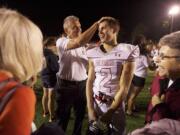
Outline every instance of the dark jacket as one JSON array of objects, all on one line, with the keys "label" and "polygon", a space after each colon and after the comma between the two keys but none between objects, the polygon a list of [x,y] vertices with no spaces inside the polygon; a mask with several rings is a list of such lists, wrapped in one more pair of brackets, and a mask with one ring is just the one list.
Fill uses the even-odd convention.
[{"label": "dark jacket", "polygon": [[59,68],[58,60],[58,56],[55,54],[49,49],[46,49],[45,47],[43,54],[44,52],[44,54],[46,61],[46,67],[42,70],[41,74],[42,78],[46,77],[44,78],[51,77],[56,77],[56,73],[58,72]]},{"label": "dark jacket", "polygon": [[157,87],[161,88],[160,89],[159,93],[161,94],[165,94],[165,101],[162,103],[158,104],[155,106],[150,110],[149,110],[148,114],[150,118],[146,121],[149,122],[159,120],[164,118],[168,118],[178,120],[180,120],[180,87],[180,78],[173,82],[173,83],[168,89],[167,86],[168,82],[167,79],[163,79],[159,78],[156,80]]}]

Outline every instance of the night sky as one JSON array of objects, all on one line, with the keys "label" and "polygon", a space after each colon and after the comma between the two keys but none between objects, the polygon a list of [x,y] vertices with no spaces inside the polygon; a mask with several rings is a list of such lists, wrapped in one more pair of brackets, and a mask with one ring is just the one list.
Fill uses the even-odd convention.
[{"label": "night sky", "polygon": [[[101,16],[111,16],[116,18],[120,21],[121,27],[120,36],[121,34],[121,41],[127,42],[131,41],[131,37],[132,33],[137,26],[143,28],[144,33],[147,38],[152,39],[158,40],[162,36],[169,33],[169,28],[166,24],[163,28],[163,22],[167,22],[171,19],[168,15],[168,11],[171,5],[176,2],[180,5],[179,0],[80,0],[82,1],[76,0],[0,0],[1,6],[5,6],[9,8],[17,10],[32,20],[36,24],[39,26],[45,36],[57,36],[63,32],[62,26],[63,20],[66,16],[71,15],[75,15],[79,17],[82,25],[83,30],[89,27],[93,22],[98,20]],[[175,17],[174,27],[174,31],[180,30],[180,14]]]}]

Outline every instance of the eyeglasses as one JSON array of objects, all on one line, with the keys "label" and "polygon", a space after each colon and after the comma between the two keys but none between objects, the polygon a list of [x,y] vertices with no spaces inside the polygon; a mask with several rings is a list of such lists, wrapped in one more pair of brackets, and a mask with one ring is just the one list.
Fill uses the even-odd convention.
[{"label": "eyeglasses", "polygon": [[162,54],[164,53],[159,53],[161,54],[158,54],[158,57],[163,60],[163,59],[168,58],[166,59],[176,58],[180,58],[180,56],[169,56]]}]

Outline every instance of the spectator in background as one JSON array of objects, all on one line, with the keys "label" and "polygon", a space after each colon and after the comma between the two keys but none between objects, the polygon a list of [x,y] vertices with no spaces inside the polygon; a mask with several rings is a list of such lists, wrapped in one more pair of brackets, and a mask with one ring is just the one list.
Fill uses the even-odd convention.
[{"label": "spectator in background", "polygon": [[134,76],[132,80],[130,89],[128,94],[127,103],[127,109],[126,114],[131,115],[134,113],[132,112],[136,110],[135,104],[135,100],[138,95],[144,87],[145,83],[145,80],[147,76],[147,72],[150,62],[150,60],[147,54],[146,47],[146,40],[144,36],[143,35],[139,35],[134,39],[133,43],[134,45],[138,45],[140,49],[140,55],[139,57],[135,59],[135,67]]},{"label": "spectator in background", "polygon": [[54,89],[56,82],[56,73],[58,72],[59,66],[58,61],[58,57],[54,52],[56,48],[56,38],[54,37],[50,37],[46,39],[44,43],[44,67],[41,72],[41,78],[43,86],[43,94],[42,101],[43,113],[43,117],[46,117],[48,113],[49,115],[49,122],[52,122],[52,120],[54,116]]},{"label": "spectator in background", "polygon": [[[34,77],[36,77],[37,73],[41,70],[42,67],[43,55],[42,34],[39,28],[27,18],[21,14],[15,11],[8,9],[4,8],[0,8],[0,88],[0,101],[1,99],[0,106],[0,135],[30,135],[31,131],[31,124],[34,118],[35,110],[35,103],[36,101],[34,91],[29,87],[22,84],[22,82],[29,80]],[[3,98],[8,96],[8,94],[12,95],[7,99]]]},{"label": "spectator in background", "polygon": [[155,63],[154,58],[158,55],[158,51],[159,49],[157,45],[151,41],[152,42],[146,42],[146,48],[145,48],[147,52],[147,55],[150,61],[150,66],[149,64],[150,68],[149,66],[150,70],[155,70],[157,68],[157,64]]}]

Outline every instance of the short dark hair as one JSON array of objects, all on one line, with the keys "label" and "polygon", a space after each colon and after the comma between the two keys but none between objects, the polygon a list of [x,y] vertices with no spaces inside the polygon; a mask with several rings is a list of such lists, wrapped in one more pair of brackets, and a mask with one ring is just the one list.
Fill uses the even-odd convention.
[{"label": "short dark hair", "polygon": [[53,46],[57,45],[56,44],[56,37],[48,37],[44,42],[44,47]]},{"label": "short dark hair", "polygon": [[146,47],[146,37],[144,35],[140,34],[138,36],[137,34],[134,38],[132,43],[134,44],[132,45],[138,45],[140,50],[140,54],[145,55],[147,54]]},{"label": "short dark hair", "polygon": [[135,45],[137,45],[144,44],[146,40],[145,36],[141,34],[138,34],[140,35],[136,35],[133,39],[133,42],[131,42]]},{"label": "short dark hair", "polygon": [[166,35],[161,38],[159,42],[159,46],[164,46],[165,45],[173,49],[179,49],[180,51],[180,31],[176,31],[178,32],[174,32],[170,34]]},{"label": "short dark hair", "polygon": [[112,17],[106,17],[99,22],[99,23],[106,22],[107,22],[109,26],[113,28],[118,34],[120,29],[120,24],[118,20]]}]

